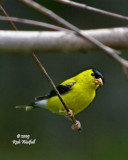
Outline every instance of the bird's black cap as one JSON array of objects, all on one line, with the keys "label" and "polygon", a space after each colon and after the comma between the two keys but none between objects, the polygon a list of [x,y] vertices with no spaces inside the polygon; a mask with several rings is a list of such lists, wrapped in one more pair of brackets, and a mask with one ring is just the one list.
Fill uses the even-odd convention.
[{"label": "bird's black cap", "polygon": [[96,78],[100,78],[103,79],[103,75],[98,71],[94,69],[93,68],[93,72],[94,73],[90,74]]}]

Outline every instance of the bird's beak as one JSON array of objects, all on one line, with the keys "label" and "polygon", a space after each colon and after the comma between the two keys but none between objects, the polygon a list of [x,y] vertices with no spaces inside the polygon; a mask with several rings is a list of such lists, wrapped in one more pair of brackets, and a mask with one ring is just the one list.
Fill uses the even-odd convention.
[{"label": "bird's beak", "polygon": [[103,86],[103,82],[101,78],[98,78],[94,80],[95,84],[102,86]]}]

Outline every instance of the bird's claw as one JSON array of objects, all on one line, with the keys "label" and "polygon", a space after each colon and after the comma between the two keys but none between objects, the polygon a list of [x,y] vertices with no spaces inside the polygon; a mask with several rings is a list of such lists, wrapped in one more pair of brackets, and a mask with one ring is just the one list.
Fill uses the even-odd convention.
[{"label": "bird's claw", "polygon": [[62,111],[64,110],[59,110],[59,113],[64,113],[65,115],[65,117],[69,118],[73,116],[73,114],[72,109],[71,111],[70,108],[68,113],[66,110]]},{"label": "bird's claw", "polygon": [[77,122],[70,127],[74,130],[78,130],[79,132],[81,129],[81,123],[79,121],[75,121]]},{"label": "bird's claw", "polygon": [[71,118],[73,115],[73,113],[71,109],[70,108],[68,112],[66,112],[65,117],[69,119],[71,119]]},{"label": "bird's claw", "polygon": [[71,109],[69,109],[69,110],[66,114],[67,117],[72,117],[73,115],[73,113]]}]

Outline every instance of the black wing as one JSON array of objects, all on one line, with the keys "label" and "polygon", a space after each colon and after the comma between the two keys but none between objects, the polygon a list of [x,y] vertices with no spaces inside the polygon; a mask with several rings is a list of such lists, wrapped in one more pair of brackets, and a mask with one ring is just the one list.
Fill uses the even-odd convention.
[{"label": "black wing", "polygon": [[[60,85],[56,87],[60,94],[63,94],[69,91],[71,88],[76,82],[72,82],[72,83],[65,85]],[[50,98],[56,95],[56,93],[53,89],[51,92],[46,95],[37,97],[36,96],[35,100],[41,100]]]}]

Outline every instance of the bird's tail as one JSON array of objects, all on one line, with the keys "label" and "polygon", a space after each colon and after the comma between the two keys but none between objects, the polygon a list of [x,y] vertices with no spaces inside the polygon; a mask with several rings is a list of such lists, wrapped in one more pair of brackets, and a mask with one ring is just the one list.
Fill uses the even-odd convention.
[{"label": "bird's tail", "polygon": [[30,111],[36,107],[32,106],[29,106],[22,105],[14,107],[17,109],[17,108],[20,109],[25,109],[25,111]]},{"label": "bird's tail", "polygon": [[43,99],[45,100],[42,100],[36,101],[30,105],[26,105],[28,106],[24,105],[17,106],[14,108],[18,108],[25,109],[26,111],[30,111],[36,108],[47,108],[47,100]]}]

